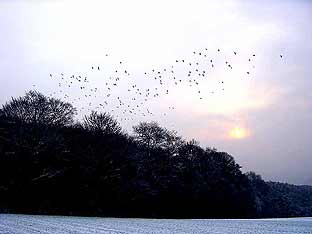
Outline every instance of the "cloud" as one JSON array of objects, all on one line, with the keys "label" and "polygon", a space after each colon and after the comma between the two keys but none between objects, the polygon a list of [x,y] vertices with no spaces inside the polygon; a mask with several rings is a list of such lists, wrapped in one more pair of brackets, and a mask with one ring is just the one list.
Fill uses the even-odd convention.
[{"label": "cloud", "polygon": [[[136,81],[143,88],[156,86],[142,74],[146,71],[171,66],[177,58],[197,59],[191,55],[193,50],[208,49],[209,57],[213,59],[216,65],[214,70],[207,68],[207,63],[200,64],[200,69],[209,70],[206,78],[201,80],[199,88],[170,84],[168,96],[150,101],[146,105],[156,114],[148,118],[138,117],[122,124],[127,128],[139,121],[154,120],[166,127],[176,129],[183,136],[199,139],[203,145],[214,146],[234,154],[238,160],[244,167],[257,170],[267,178],[279,179],[284,178],[294,182],[309,176],[307,166],[311,161],[310,135],[311,123],[311,82],[312,68],[310,64],[312,31],[310,26],[312,4],[308,1],[276,1],[272,2],[254,1],[164,1],[78,1],[74,0],[52,1],[0,1],[0,34],[1,69],[0,80],[2,84],[0,102],[5,102],[12,96],[22,95],[35,84],[39,91],[48,94],[57,89],[57,83],[47,78],[49,73],[86,74],[93,85],[98,87],[101,94],[93,102],[98,103],[103,102],[106,92],[104,83],[121,59],[133,76],[112,94],[126,101],[129,96],[126,87]],[[228,140],[228,133],[234,126],[243,127],[250,130],[250,136],[239,141]],[[90,74],[90,64],[100,64],[103,68],[102,73],[96,75]],[[176,71],[183,80],[187,70],[179,66]],[[234,69],[228,72],[224,66],[225,61],[230,61]],[[79,95],[79,91],[70,91],[74,99]],[[74,104],[79,107],[89,104],[83,101]],[[256,53],[254,60],[250,63],[247,58]],[[176,106],[175,110],[168,112],[168,106]],[[105,110],[109,110],[117,104],[113,102]],[[222,48],[221,54],[216,53],[216,48]],[[284,56],[283,61],[278,57],[281,52]],[[233,50],[238,51],[238,56],[233,56]],[[109,61],[105,57],[106,52],[110,54]],[[296,169],[289,172],[291,167]]]}]

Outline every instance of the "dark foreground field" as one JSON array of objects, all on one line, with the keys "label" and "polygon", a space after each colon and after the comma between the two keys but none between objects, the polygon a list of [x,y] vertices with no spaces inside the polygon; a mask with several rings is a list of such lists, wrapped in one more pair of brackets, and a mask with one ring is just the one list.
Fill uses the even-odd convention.
[{"label": "dark foreground field", "polygon": [[299,234],[312,233],[312,218],[271,219],[246,220],[202,219],[193,220],[193,219],[178,220],[172,219],[131,219],[109,218],[68,217],[62,216],[42,216],[20,215],[0,214],[0,234],[44,233],[46,234],[63,233],[95,233],[121,233],[125,234],[130,233],[136,234],[146,233],[169,234],[188,233],[197,234],[201,233],[206,234],[256,234],[269,234],[276,233],[280,234],[284,233]]}]

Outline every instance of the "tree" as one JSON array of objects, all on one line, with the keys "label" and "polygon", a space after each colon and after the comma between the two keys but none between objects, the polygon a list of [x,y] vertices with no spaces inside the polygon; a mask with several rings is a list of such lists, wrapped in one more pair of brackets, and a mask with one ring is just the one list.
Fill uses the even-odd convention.
[{"label": "tree", "polygon": [[17,120],[27,124],[44,125],[48,125],[57,127],[70,125],[73,123],[73,119],[76,112],[76,110],[70,103],[62,102],[61,100],[53,98],[49,98],[40,93],[36,91],[28,91],[25,96],[17,98],[12,98],[12,100],[3,105],[2,109],[0,111],[2,116],[9,119],[13,120]]},{"label": "tree", "polygon": [[112,134],[121,135],[122,133],[122,129],[118,122],[109,114],[107,113],[100,113],[93,111],[92,112],[89,116],[85,116],[83,122],[83,128],[89,131],[98,132],[100,132],[104,134]]},{"label": "tree", "polygon": [[174,131],[171,131],[165,128],[160,127],[156,122],[142,122],[138,124],[139,125],[133,127],[134,133],[134,138],[138,143],[146,146],[151,149],[156,148],[160,148],[164,149],[169,150],[174,153],[178,147],[182,145],[183,141],[181,137],[176,135],[178,134]]},{"label": "tree", "polygon": [[264,182],[261,176],[262,175],[259,175],[252,171],[249,171],[245,173],[245,174],[250,181],[252,182],[256,182],[261,181],[262,183],[262,181]]},{"label": "tree", "polygon": [[312,216],[312,186],[299,186],[265,181],[258,175],[253,172],[243,174],[240,167],[231,155],[209,148],[203,149],[196,140],[185,141],[174,131],[161,127],[156,122],[142,123],[134,127],[134,136],[130,137],[123,133],[117,121],[107,113],[92,112],[89,116],[85,116],[82,122],[72,123],[74,108],[70,105],[55,99],[49,99],[39,93],[31,91],[24,97],[13,99],[0,110],[0,212],[85,215],[187,218],[218,218]]}]

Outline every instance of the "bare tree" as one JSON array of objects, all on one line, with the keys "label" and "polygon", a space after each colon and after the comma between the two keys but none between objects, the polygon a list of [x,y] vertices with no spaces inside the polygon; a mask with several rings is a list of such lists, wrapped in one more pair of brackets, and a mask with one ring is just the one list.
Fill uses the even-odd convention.
[{"label": "bare tree", "polygon": [[43,125],[61,126],[65,126],[73,124],[73,119],[76,112],[76,109],[69,103],[62,102],[61,100],[53,98],[49,98],[40,93],[36,91],[28,91],[25,96],[17,98],[12,98],[12,100],[3,105],[1,111],[1,115],[7,118],[14,119],[27,123]]},{"label": "bare tree", "polygon": [[82,124],[85,129],[91,131],[101,132],[105,134],[120,134],[122,133],[122,129],[119,124],[112,116],[107,113],[99,113],[95,111],[91,111],[93,112],[88,116],[85,116]]},{"label": "bare tree", "polygon": [[134,133],[134,137],[136,141],[147,146],[149,148],[154,148],[159,147],[164,149],[168,149],[170,150],[175,149],[180,146],[183,142],[183,141],[180,136],[179,137],[175,131],[171,131],[165,128],[161,127],[155,122],[142,122],[135,126],[133,127]]}]

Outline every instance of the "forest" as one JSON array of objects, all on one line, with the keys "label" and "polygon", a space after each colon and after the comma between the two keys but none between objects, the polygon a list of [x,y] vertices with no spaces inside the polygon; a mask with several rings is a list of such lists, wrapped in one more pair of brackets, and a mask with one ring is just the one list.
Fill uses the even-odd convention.
[{"label": "forest", "polygon": [[231,155],[209,147],[204,148],[195,140],[187,141],[176,132],[160,126],[155,122],[142,122],[133,127],[133,133],[126,133],[117,121],[107,112],[92,112],[78,121],[75,107],[71,104],[55,98],[48,97],[36,91],[29,91],[24,96],[10,99],[0,108],[0,213],[14,213],[93,216],[127,217],[182,218],[244,218],[312,216],[312,186],[300,186],[262,180],[260,175],[253,172],[244,173]]}]

